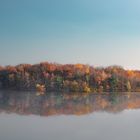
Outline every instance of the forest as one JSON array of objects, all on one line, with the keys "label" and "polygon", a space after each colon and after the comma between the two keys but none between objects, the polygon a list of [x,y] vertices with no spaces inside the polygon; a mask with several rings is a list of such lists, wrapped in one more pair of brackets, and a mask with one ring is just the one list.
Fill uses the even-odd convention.
[{"label": "forest", "polygon": [[6,66],[4,67],[0,66],[0,89],[8,89],[13,90],[30,91],[51,92],[65,92],[69,93],[73,92],[88,93],[92,93],[113,92],[139,92],[140,90],[140,71],[136,70],[126,70],[119,66],[100,67],[96,67],[88,65],[80,64],[61,64],[45,62],[43,62],[39,64],[30,65],[32,64],[22,64],[15,66]]}]

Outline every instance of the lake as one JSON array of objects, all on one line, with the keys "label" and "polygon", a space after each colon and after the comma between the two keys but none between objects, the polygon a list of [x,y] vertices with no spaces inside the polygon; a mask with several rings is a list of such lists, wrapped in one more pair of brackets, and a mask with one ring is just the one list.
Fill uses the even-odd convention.
[{"label": "lake", "polygon": [[39,95],[33,92],[4,91],[0,91],[0,140],[137,140],[140,136],[139,129],[140,131],[140,93],[128,93],[92,94],[88,95],[80,93],[75,95],[71,94],[49,93],[45,95]]}]

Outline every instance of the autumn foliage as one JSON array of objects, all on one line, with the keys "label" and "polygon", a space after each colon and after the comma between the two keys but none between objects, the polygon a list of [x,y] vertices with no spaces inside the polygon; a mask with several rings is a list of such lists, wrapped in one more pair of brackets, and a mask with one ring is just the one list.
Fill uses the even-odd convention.
[{"label": "autumn foliage", "polygon": [[135,71],[125,70],[121,67],[117,66],[112,66],[104,68],[95,68],[91,66],[87,65],[79,64],[71,65],[73,64],[66,64],[64,65],[53,63],[44,62],[39,64],[34,65],[26,64],[21,64],[16,66],[12,66],[0,67],[0,88],[3,89],[29,90],[38,90],[42,92],[46,91],[48,92],[52,91],[63,92],[84,92],[88,93],[95,92],[113,92],[117,91],[121,92],[132,91],[140,91],[140,71]]}]

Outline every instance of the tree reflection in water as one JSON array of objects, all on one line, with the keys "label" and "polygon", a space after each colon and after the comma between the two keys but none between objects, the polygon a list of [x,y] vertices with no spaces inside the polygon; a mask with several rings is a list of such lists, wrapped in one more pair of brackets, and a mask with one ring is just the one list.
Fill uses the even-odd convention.
[{"label": "tree reflection in water", "polygon": [[103,94],[91,94],[89,95],[85,94],[85,95],[78,93],[80,94],[66,94],[48,93],[47,95],[43,95],[37,96],[37,94],[32,92],[28,92],[8,91],[0,91],[0,112],[11,113],[15,113],[23,115],[29,115],[31,114],[43,116],[62,115],[84,115],[95,112],[104,111],[112,113],[117,113],[127,109],[139,109],[140,107],[140,93],[122,94],[113,93]]}]

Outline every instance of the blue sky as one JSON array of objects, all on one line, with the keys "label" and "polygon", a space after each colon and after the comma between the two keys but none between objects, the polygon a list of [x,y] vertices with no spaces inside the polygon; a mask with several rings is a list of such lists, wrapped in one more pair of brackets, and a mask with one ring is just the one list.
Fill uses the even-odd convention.
[{"label": "blue sky", "polygon": [[140,69],[140,63],[139,61],[140,57],[139,53],[140,53],[140,4],[140,0],[119,0],[115,1],[111,0],[23,0],[1,0],[0,3],[0,65],[9,65],[7,64],[15,65],[21,63],[37,63],[42,61],[46,61],[62,63],[83,63],[92,65],[97,66],[120,65],[128,69]]}]

